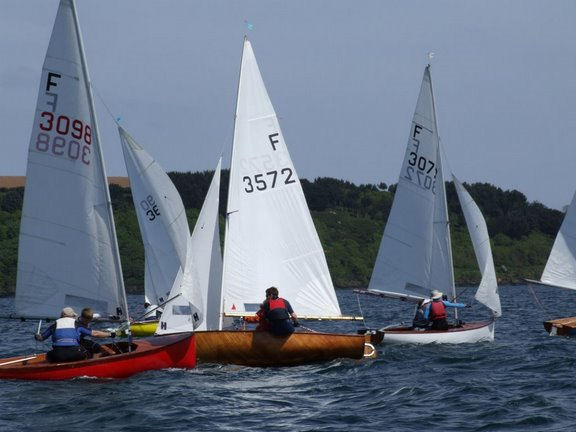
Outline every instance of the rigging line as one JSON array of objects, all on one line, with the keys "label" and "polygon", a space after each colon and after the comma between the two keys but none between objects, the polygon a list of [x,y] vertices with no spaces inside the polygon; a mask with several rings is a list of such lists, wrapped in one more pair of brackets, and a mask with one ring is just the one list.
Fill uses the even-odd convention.
[{"label": "rigging line", "polygon": [[93,90],[96,94],[98,98],[101,102],[112,119],[117,126],[119,126],[119,118],[115,117],[111,110],[104,100],[97,88],[93,83],[90,83],[91,86]]},{"label": "rigging line", "polygon": [[548,311],[540,301],[537,296],[531,284],[528,284],[529,289],[532,294],[535,301],[535,303],[541,310],[544,314],[549,315]]},{"label": "rigging line", "polygon": [[359,298],[359,294],[357,292],[356,294],[357,302],[360,314],[360,316],[362,316],[363,323],[365,328],[367,328],[366,322],[364,314],[362,310],[361,303]]}]

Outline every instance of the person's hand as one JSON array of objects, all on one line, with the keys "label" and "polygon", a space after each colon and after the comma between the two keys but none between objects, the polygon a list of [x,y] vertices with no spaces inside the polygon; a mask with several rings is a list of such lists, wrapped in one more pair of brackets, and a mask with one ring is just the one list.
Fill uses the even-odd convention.
[{"label": "person's hand", "polygon": [[300,325],[300,323],[296,320],[294,320],[293,323],[294,327],[299,327]]},{"label": "person's hand", "polygon": [[41,335],[42,334],[38,334],[38,333],[34,335],[35,339],[38,341],[43,341],[43,339]]},{"label": "person's hand", "polygon": [[111,333],[110,331],[110,338],[115,338],[116,336],[116,332],[112,331]]}]

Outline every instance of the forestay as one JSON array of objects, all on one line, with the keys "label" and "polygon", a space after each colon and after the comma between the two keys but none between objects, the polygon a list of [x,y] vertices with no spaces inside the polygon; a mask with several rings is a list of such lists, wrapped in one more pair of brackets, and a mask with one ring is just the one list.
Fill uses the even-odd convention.
[{"label": "forestay", "polygon": [[[445,240],[440,224],[444,223],[441,209],[436,209],[438,191],[443,187],[442,178],[438,179],[438,149],[439,143],[437,131],[429,67],[425,71],[410,131],[408,143],[392,207],[390,212],[368,289],[428,297],[432,278],[432,268],[441,270],[447,263],[435,262],[433,268],[433,250],[438,254],[447,246],[433,243],[435,234],[434,221],[438,219],[439,242]],[[448,280],[434,271],[435,282]],[[450,288],[436,285],[437,290]]]},{"label": "forestay", "polygon": [[18,268],[15,307],[17,315],[25,317],[58,317],[63,306],[90,307],[100,315],[127,315],[126,303],[106,177],[101,151],[88,74],[74,4],[72,0],[61,0],[44,62],[28,155],[25,192],[19,240]]},{"label": "forestay", "polygon": [[491,309],[496,317],[501,316],[501,308],[495,271],[487,226],[480,210],[472,198],[456,177],[452,175],[453,180],[463,212],[470,235],[482,277],[481,281],[475,296],[476,299]]},{"label": "forestay", "polygon": [[165,306],[156,334],[162,334],[196,330],[219,330],[222,263],[218,215],[221,162],[220,158],[189,243],[186,266],[181,280],[177,281],[172,290],[169,297],[174,299]]},{"label": "forestay", "polygon": [[542,283],[570,289],[576,289],[576,195],[575,193],[556,238],[541,278]]},{"label": "forestay", "polygon": [[298,315],[311,315],[337,316],[341,314],[324,254],[309,211],[299,179],[293,165],[280,128],[277,117],[266,91],[250,42],[245,40],[240,74],[230,177],[224,257],[222,306],[225,313],[254,313],[264,298],[264,290],[271,286],[278,287],[281,296],[289,300]]},{"label": "forestay", "polygon": [[151,303],[157,305],[167,300],[179,272],[185,266],[188,244],[190,233],[185,210],[181,197],[169,177],[160,166],[143,147],[138,144],[123,128],[119,127],[119,131],[127,170],[130,180],[132,195],[144,245],[146,273],[145,282],[145,292],[147,300]]}]

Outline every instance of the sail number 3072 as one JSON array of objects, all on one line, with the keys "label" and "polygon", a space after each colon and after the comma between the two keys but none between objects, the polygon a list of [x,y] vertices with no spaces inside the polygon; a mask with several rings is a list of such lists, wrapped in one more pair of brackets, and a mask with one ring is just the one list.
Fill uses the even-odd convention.
[{"label": "sail number 3072", "polygon": [[293,173],[292,169],[287,167],[280,170],[280,176],[284,176],[278,179],[278,170],[270,171],[264,174],[255,174],[253,177],[244,175],[243,180],[245,186],[244,191],[251,194],[254,190],[263,191],[267,189],[271,189],[276,187],[278,181],[283,182],[283,184],[291,184],[296,182],[296,180],[292,178]]}]

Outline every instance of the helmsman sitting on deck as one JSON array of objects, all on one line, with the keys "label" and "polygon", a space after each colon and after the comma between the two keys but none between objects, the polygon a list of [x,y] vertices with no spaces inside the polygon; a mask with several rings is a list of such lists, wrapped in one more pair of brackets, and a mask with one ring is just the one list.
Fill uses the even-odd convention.
[{"label": "helmsman sitting on deck", "polygon": [[453,303],[443,299],[443,293],[437,290],[433,290],[431,293],[431,297],[432,301],[427,304],[424,311],[424,319],[428,320],[432,323],[431,328],[433,330],[448,330],[449,326],[446,317],[446,307],[463,308],[471,306],[461,303]]},{"label": "helmsman sitting on deck", "polygon": [[35,340],[42,341],[52,335],[52,343],[53,349],[47,353],[46,358],[49,362],[67,362],[83,360],[88,358],[88,353],[85,348],[80,345],[80,340],[83,335],[87,336],[104,337],[113,337],[116,335],[112,332],[105,332],[88,329],[82,326],[78,326],[76,322],[77,313],[70,307],[66,307],[62,309],[61,318],[57,319],[54,325],[51,326],[41,334],[35,334]]},{"label": "helmsman sitting on deck", "polygon": [[279,297],[279,290],[275,287],[271,287],[266,290],[266,299],[262,305],[262,309],[269,325],[268,330],[275,335],[289,335],[294,332],[295,328],[298,324],[297,317],[288,301]]}]

